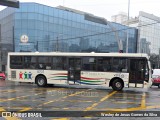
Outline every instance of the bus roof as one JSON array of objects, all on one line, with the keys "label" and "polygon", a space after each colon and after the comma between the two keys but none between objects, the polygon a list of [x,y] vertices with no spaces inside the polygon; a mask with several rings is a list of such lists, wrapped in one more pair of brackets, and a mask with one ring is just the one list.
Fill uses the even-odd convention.
[{"label": "bus roof", "polygon": [[84,53],[68,52],[9,52],[8,55],[20,55],[29,56],[33,55],[37,56],[35,55],[40,56],[104,56],[108,57],[106,56],[113,57],[144,57],[148,59],[149,59],[149,56],[147,54],[137,53],[91,53],[93,52],[89,53]]}]

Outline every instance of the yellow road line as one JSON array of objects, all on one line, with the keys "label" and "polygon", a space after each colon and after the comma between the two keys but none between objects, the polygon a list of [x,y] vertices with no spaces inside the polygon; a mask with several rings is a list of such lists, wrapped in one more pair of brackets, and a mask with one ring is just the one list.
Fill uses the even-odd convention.
[{"label": "yellow road line", "polygon": [[0,91],[2,95],[3,94],[6,93],[4,94],[9,93],[20,91],[18,90],[10,90],[6,91]]},{"label": "yellow road line", "polygon": [[112,103],[121,104],[137,104],[137,102],[120,102],[116,101],[118,102],[114,102]]},{"label": "yellow road line", "polygon": [[101,101],[98,102],[93,104],[89,107],[88,107],[83,111],[89,111],[90,110],[99,104],[107,99],[112,96],[116,93],[118,92],[116,91],[115,91],[111,92],[111,93],[106,95],[106,96],[99,100]]},{"label": "yellow road line", "polygon": [[[45,103],[39,105],[37,106],[42,106],[53,102],[60,101],[62,99],[72,96],[82,93],[87,91],[89,90],[84,90],[86,91],[77,92],[73,94],[71,94],[67,96],[65,96],[56,100],[52,101],[49,101]],[[24,109],[17,111],[20,112],[24,112],[32,109],[34,108],[26,107]],[[58,120],[71,120],[68,118],[61,118]],[[70,108],[66,108],[64,109],[68,109]]]},{"label": "yellow road line", "polygon": [[56,119],[51,119],[54,120],[70,120],[70,118],[54,118]]},{"label": "yellow road line", "polygon": [[[45,92],[37,93],[33,95],[29,95],[21,96],[13,98],[5,99],[7,100],[2,102],[5,102],[15,100],[21,98],[23,98],[31,96],[36,96],[41,94],[46,93],[46,90]],[[47,93],[48,92],[50,91],[47,91]],[[53,90],[52,89],[52,91],[53,91]],[[56,91],[56,90],[55,89],[55,91]]]},{"label": "yellow road line", "polygon": [[145,108],[146,106],[146,95],[147,94],[143,93],[141,103],[141,108]]},{"label": "yellow road line", "polygon": [[127,98],[132,99],[142,99],[138,97],[138,98],[133,97],[129,97],[117,96],[119,97],[114,96],[113,99],[116,98],[118,98],[129,99]]},{"label": "yellow road line", "polygon": [[23,109],[18,111],[19,112],[23,112],[33,109],[30,107],[24,107]]},{"label": "yellow road line", "polygon": [[118,95],[120,94],[123,95],[121,94],[126,95],[128,96],[129,95],[141,95],[141,93],[135,93],[137,92],[133,93],[120,91],[116,94]]},{"label": "yellow road line", "polygon": [[59,101],[64,101],[67,102],[65,101],[72,102],[97,102],[95,101],[83,100],[61,100]]},{"label": "yellow road line", "polygon": [[21,96],[13,98],[6,99],[8,100],[6,101],[11,101],[17,99],[18,98],[22,98],[30,96],[31,95],[27,95],[25,96]]},{"label": "yellow road line", "polygon": [[0,90],[0,92],[6,92],[11,90],[15,90],[13,89],[8,89],[6,90]]},{"label": "yellow road line", "polygon": [[[87,96],[83,95],[85,96],[81,95],[80,97],[89,98],[96,98],[100,96],[91,96],[93,95],[89,96]],[[79,97],[79,95],[75,95],[78,97]]]}]

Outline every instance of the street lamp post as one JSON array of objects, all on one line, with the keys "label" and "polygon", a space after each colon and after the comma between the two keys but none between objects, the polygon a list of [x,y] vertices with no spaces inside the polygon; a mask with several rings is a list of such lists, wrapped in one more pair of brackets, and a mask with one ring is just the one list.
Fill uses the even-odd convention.
[{"label": "street lamp post", "polygon": [[[128,14],[127,25],[129,28],[129,16],[130,4],[130,0],[128,0]],[[128,32],[129,32],[127,28],[127,35],[126,48],[126,53],[128,53],[128,40],[129,36]]]},{"label": "street lamp post", "polygon": [[56,46],[56,51],[60,50],[59,49],[59,40],[57,35]]},{"label": "street lamp post", "polygon": [[60,51],[61,50],[61,46],[59,42],[61,42],[59,41],[63,39],[60,37],[64,35],[62,34],[58,34],[56,38],[56,51]]}]

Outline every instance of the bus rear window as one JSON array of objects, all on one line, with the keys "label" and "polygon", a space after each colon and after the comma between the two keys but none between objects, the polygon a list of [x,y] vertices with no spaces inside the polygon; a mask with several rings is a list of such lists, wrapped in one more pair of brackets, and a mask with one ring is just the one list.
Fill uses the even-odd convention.
[{"label": "bus rear window", "polygon": [[22,56],[11,56],[10,59],[10,68],[13,69],[23,69],[23,61]]}]

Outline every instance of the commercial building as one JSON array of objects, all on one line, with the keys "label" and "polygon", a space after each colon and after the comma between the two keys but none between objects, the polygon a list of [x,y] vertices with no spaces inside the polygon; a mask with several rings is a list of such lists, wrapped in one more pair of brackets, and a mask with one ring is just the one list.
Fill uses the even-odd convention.
[{"label": "commercial building", "polygon": [[[127,20],[125,21],[120,22],[118,21],[114,21],[120,23],[124,25],[129,25],[131,27],[136,27],[138,30],[138,35],[137,48],[137,52],[142,53],[146,53],[150,55],[155,54],[159,55],[160,49],[160,17],[156,16],[155,15],[140,11],[138,17],[133,18],[128,21]],[[120,16],[119,14],[116,16]]]},{"label": "commercial building", "polygon": [[127,13],[121,12],[120,12],[116,15],[111,16],[111,21],[114,22],[122,24],[123,22],[127,21],[128,17]]},{"label": "commercial building", "polygon": [[135,53],[137,49],[137,38],[138,32],[136,28],[134,28],[112,22],[110,22],[103,18],[95,16],[92,14],[77,10],[61,6],[57,7],[51,7],[36,3],[20,3],[19,9],[15,8],[6,8],[0,12],[0,31],[1,29],[0,36],[0,48],[1,54],[5,54],[4,55],[5,60],[1,59],[2,65],[6,66],[6,57],[8,51],[30,51],[49,52],[53,51],[70,52],[118,52],[123,43],[123,50],[126,51],[127,29],[129,29],[129,47],[128,51],[131,53]]}]

